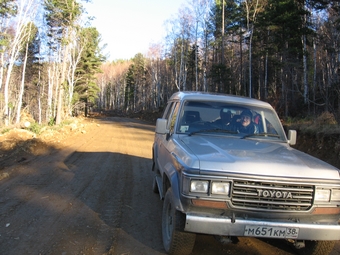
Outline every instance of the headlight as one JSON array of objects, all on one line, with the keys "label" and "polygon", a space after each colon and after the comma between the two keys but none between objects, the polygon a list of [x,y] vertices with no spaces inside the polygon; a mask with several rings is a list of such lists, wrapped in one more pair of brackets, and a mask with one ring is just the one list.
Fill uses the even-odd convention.
[{"label": "headlight", "polygon": [[330,201],[330,190],[324,189],[316,189],[315,197],[315,201],[321,201],[325,202]]},{"label": "headlight", "polygon": [[332,191],[331,197],[331,201],[340,201],[340,190],[334,189]]},{"label": "headlight", "polygon": [[208,193],[209,183],[208,181],[200,180],[192,180],[190,186],[190,192],[207,193]]},{"label": "headlight", "polygon": [[229,196],[230,187],[230,183],[228,182],[213,182],[212,185],[212,191],[211,189],[212,194],[226,195]]}]

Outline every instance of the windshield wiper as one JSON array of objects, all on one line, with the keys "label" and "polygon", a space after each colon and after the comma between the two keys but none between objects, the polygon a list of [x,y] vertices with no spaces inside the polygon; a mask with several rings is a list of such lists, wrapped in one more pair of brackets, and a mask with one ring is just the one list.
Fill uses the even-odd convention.
[{"label": "windshield wiper", "polygon": [[193,135],[194,134],[201,133],[210,132],[225,133],[233,134],[237,134],[238,133],[234,131],[221,129],[216,128],[214,129],[204,129],[190,132],[188,135],[189,136]]},{"label": "windshield wiper", "polygon": [[276,134],[268,133],[254,133],[250,134],[247,134],[240,138],[242,139],[254,136],[260,136],[269,137],[273,137],[280,138],[280,136]]}]

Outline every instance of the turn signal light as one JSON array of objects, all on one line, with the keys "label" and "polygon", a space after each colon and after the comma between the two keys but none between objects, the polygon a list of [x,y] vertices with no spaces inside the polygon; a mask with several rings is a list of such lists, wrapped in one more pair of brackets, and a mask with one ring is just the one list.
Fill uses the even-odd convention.
[{"label": "turn signal light", "polygon": [[207,207],[212,208],[223,209],[227,209],[228,207],[226,202],[217,201],[201,200],[192,199],[192,204],[195,206]]},{"label": "turn signal light", "polygon": [[312,213],[313,214],[340,214],[340,208],[336,207],[324,208],[326,207],[317,207],[317,209],[316,207]]}]

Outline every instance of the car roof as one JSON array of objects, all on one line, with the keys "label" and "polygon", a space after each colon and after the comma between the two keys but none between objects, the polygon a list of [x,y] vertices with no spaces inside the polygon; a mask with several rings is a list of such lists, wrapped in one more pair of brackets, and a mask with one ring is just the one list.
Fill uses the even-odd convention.
[{"label": "car roof", "polygon": [[245,97],[232,95],[217,93],[202,92],[190,91],[184,91],[182,92],[177,92],[173,94],[169,100],[178,100],[182,101],[187,100],[210,101],[216,101],[232,103],[239,104],[251,105],[255,106],[259,106],[268,108],[272,108],[270,104],[256,99]]}]

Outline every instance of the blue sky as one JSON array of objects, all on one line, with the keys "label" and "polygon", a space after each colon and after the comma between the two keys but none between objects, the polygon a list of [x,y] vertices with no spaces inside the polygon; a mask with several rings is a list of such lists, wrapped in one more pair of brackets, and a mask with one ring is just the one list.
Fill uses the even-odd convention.
[{"label": "blue sky", "polygon": [[187,0],[92,0],[91,4],[84,4],[89,16],[93,16],[97,18],[92,22],[92,26],[96,27],[102,37],[103,43],[107,44],[105,52],[110,54],[109,60],[124,59],[129,59],[133,57],[138,53],[146,54],[151,43],[161,42],[165,34],[164,22],[172,18],[177,16],[179,8],[187,4]]}]

